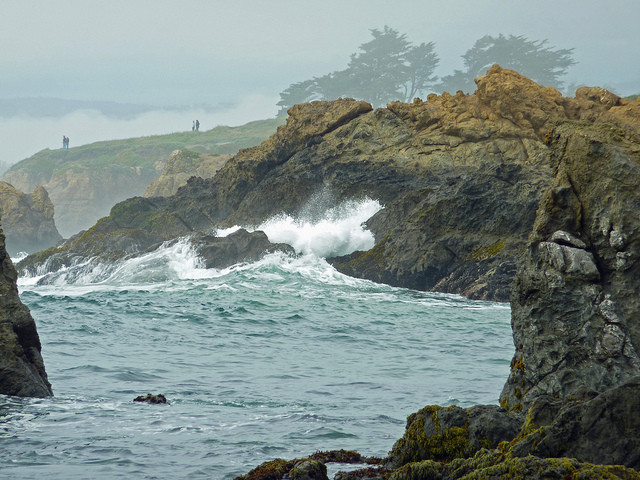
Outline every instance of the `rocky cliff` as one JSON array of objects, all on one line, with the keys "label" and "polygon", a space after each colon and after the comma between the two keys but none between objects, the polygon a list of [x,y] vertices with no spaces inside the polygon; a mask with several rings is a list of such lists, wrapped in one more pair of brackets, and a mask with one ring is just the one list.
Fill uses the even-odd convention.
[{"label": "rocky cliff", "polygon": [[180,187],[185,185],[190,177],[195,176],[205,179],[213,177],[218,170],[224,165],[231,155],[217,154],[213,155],[209,154],[202,154],[185,149],[174,151],[169,157],[164,166],[161,174],[158,178],[154,179],[144,192],[144,197],[165,196],[167,197],[175,194]]},{"label": "rocky cliff", "polygon": [[[107,216],[81,237],[72,239],[63,249],[49,252],[60,256],[56,265],[67,264],[73,256],[100,254],[107,259],[146,249],[159,241],[215,226],[254,225],[281,211],[294,215],[314,194],[328,190],[336,201],[366,197],[380,201],[386,207],[366,222],[377,242],[373,249],[330,260],[341,272],[397,286],[462,294],[471,298],[507,301],[518,258],[525,249],[542,193],[552,182],[554,170],[551,152],[545,141],[553,123],[569,119],[591,121],[629,103],[602,89],[582,88],[574,98],[564,98],[553,88],[543,87],[514,72],[495,66],[477,80],[478,90],[472,95],[430,95],[426,102],[416,98],[413,104],[394,103],[374,111],[369,104],[348,99],[298,105],[290,109],[286,124],[259,146],[239,152],[210,179],[191,178],[172,198],[135,198],[116,205]],[[42,255],[23,264],[31,268],[43,259]]]},{"label": "rocky cliff", "polygon": [[10,255],[15,255],[21,252],[32,253],[52,246],[62,239],[55,225],[53,204],[49,198],[46,190],[42,187],[37,187],[30,195],[21,192],[6,182],[0,182],[0,216],[6,237],[6,248]]},{"label": "rocky cliff", "polygon": [[[425,480],[432,479],[492,478],[503,479],[582,478],[640,479],[640,424],[637,413],[640,406],[639,317],[640,269],[637,264],[640,245],[640,192],[640,101],[627,102],[600,88],[581,88],[574,99],[566,99],[548,90],[547,104],[503,82],[503,92],[486,84],[491,73],[477,81],[476,99],[483,99],[477,112],[491,104],[491,110],[510,122],[505,128],[525,127],[546,145],[543,165],[551,173],[539,201],[529,237],[525,243],[510,294],[515,352],[508,378],[500,398],[501,406],[489,405],[468,408],[428,406],[408,417],[406,431],[380,466],[337,475],[340,480],[360,478]],[[300,459],[283,466],[292,470],[270,476],[275,466],[269,461],[240,479],[285,478],[310,459]],[[456,98],[444,96],[428,100],[434,105]],[[513,100],[503,103],[513,95],[520,97],[521,107],[515,109]],[[537,104],[554,122],[534,112]],[[419,103],[401,107],[407,111],[424,107]],[[388,250],[375,252],[379,245],[366,255],[379,257]],[[327,478],[322,472],[304,478]],[[457,102],[475,101],[460,95]]]},{"label": "rocky cliff", "polygon": [[[56,210],[56,225],[63,236],[67,237],[91,226],[100,218],[108,214],[111,207],[116,203],[136,195],[142,195],[149,184],[160,175],[170,154],[177,149],[185,149],[207,155],[219,154],[224,155],[235,153],[241,148],[256,145],[273,133],[283,120],[277,118],[257,121],[236,127],[219,126],[211,130],[198,132],[186,132],[129,139],[97,142],[68,149],[44,150],[14,165],[3,175],[3,179],[24,192],[31,192],[39,185],[44,186],[49,193]],[[202,172],[211,171],[206,165]]]},{"label": "rocky cliff", "polygon": [[44,397],[52,395],[52,390],[47,378],[41,353],[41,346],[35,323],[28,309],[19,299],[16,283],[17,276],[16,271],[6,250],[4,234],[0,228],[0,394],[8,395]]},{"label": "rocky cliff", "polygon": [[640,264],[640,194],[640,107],[637,103],[593,123],[565,123],[550,131],[549,138],[556,174],[553,182],[542,198],[530,243],[515,281],[511,298],[513,331],[516,353],[512,363],[512,373],[502,395],[502,403],[510,408],[527,407],[533,399],[543,394],[562,399],[585,392],[601,392],[621,384],[640,373]]}]

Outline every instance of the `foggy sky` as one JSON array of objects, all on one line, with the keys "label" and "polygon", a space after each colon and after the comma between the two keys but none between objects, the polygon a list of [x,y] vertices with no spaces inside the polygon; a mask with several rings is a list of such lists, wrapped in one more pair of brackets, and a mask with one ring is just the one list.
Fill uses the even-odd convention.
[{"label": "foggy sky", "polygon": [[[279,93],[293,83],[345,68],[358,46],[371,40],[370,29],[388,26],[406,34],[411,43],[435,42],[441,65],[436,73],[442,77],[463,66],[461,57],[482,35],[523,35],[532,40],[548,39],[553,48],[575,48],[573,57],[578,62],[564,79],[565,84],[602,86],[622,95],[640,93],[640,27],[640,0],[415,0],[181,0],[57,0],[2,0],[0,19],[0,98],[51,97],[73,100],[109,101],[160,106],[194,105],[194,110],[170,114],[163,112],[123,123],[85,112],[60,119],[4,118],[0,114],[0,163],[13,163],[43,148],[59,148],[63,133],[72,137],[72,146],[102,140],[187,130],[198,114],[205,130],[220,124],[235,125],[275,115]],[[206,117],[196,105],[232,105]]]},{"label": "foggy sky", "polygon": [[640,91],[640,28],[636,27],[640,13],[639,0],[538,0],[534,2],[521,0],[332,0],[313,1],[295,0],[173,1],[112,0],[108,2],[85,0],[3,0],[0,26],[0,97],[47,96],[84,100],[105,100],[159,105],[217,103],[255,93],[274,98],[291,83],[344,68],[359,45],[370,40],[369,30],[387,25],[407,34],[412,43],[434,41],[441,60],[440,76],[462,67],[460,56],[482,35],[521,34],[533,40],[546,39],[556,48],[575,48],[574,57],[578,62],[565,81],[610,87],[624,95]]}]

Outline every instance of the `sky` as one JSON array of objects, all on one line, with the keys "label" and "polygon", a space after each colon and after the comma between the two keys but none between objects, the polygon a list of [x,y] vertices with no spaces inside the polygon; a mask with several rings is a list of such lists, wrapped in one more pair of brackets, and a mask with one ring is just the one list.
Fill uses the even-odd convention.
[{"label": "sky", "polygon": [[[152,118],[131,123],[120,133],[113,133],[106,124],[92,135],[74,136],[82,143],[99,136],[133,136],[142,127],[161,134],[190,126],[198,105],[206,104],[220,107],[204,121],[205,130],[219,124],[238,124],[275,115],[279,93],[292,83],[346,68],[351,54],[371,38],[370,29],[388,26],[405,34],[413,44],[433,41],[441,62],[437,74],[443,76],[462,66],[461,56],[483,35],[523,35],[532,40],[547,39],[553,48],[574,48],[574,59],[579,63],[571,68],[564,82],[602,86],[622,95],[640,93],[640,28],[636,27],[640,12],[640,0],[422,0],[168,0],[55,0],[3,0],[0,21],[0,98],[39,97],[120,102],[158,106],[194,105],[194,113],[184,111],[172,120],[162,117],[155,131]],[[42,146],[32,137],[38,130],[16,136],[15,129],[29,129],[28,119],[14,119],[12,130],[4,120],[0,120],[0,145],[7,141],[33,142],[18,153],[8,153],[0,147],[0,162]],[[53,148],[57,148],[62,128],[50,121],[49,130],[58,127]],[[47,133],[47,142],[53,142],[53,133]]]}]

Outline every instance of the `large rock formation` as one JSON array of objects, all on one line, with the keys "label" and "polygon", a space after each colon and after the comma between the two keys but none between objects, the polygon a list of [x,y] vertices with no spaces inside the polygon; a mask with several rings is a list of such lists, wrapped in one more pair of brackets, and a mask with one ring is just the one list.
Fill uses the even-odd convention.
[{"label": "large rock formation", "polygon": [[[517,87],[525,84],[508,71],[515,83],[503,82],[501,89],[488,78],[501,72],[495,66],[485,78],[478,79],[477,113],[488,107],[502,119],[510,119],[505,128],[527,128],[547,145],[544,164],[553,173],[541,198],[511,291],[512,323],[516,351],[511,366],[511,372],[501,395],[501,406],[477,406],[469,408],[429,406],[409,416],[405,435],[397,441],[383,467],[373,472],[369,469],[340,475],[341,480],[361,477],[421,480],[472,478],[522,479],[563,478],[603,478],[640,479],[640,442],[640,423],[637,418],[640,395],[640,272],[639,263],[640,245],[640,101],[627,102],[600,88],[579,89],[575,99],[565,99],[549,90],[540,98]],[[383,267],[391,236],[366,254]],[[434,104],[457,98],[444,96],[428,100]],[[454,226],[445,219],[438,224],[440,231]],[[373,225],[387,214],[383,211],[368,222]],[[556,121],[555,125],[548,124],[543,112]],[[452,214],[443,204],[443,218]],[[459,96],[459,102],[471,102],[471,98]],[[407,112],[416,106],[402,106]],[[434,117],[424,114],[425,122]]]},{"label": "large rock formation", "polygon": [[41,353],[41,346],[35,323],[28,309],[19,299],[16,283],[17,276],[16,271],[5,248],[4,234],[0,228],[0,394],[8,395],[44,397],[52,395],[52,390],[47,378]]},{"label": "large rock formation", "polygon": [[550,189],[546,191],[541,202],[530,243],[515,281],[511,298],[513,331],[516,350],[509,379],[501,397],[502,404],[511,409],[525,408],[538,396],[547,394],[562,400],[583,391],[602,392],[640,374],[640,218],[637,213],[640,209],[640,105],[634,103],[617,116],[610,115],[592,124],[568,122],[557,127],[549,135],[556,176]]},{"label": "large rock formation", "polygon": [[[517,259],[526,247],[542,192],[550,185],[555,173],[551,153],[545,141],[553,123],[570,119],[592,121],[628,107],[629,103],[601,89],[580,88],[574,98],[564,98],[553,88],[543,87],[514,72],[495,66],[477,80],[478,90],[474,95],[431,95],[425,103],[418,99],[412,104],[395,103],[374,111],[368,103],[346,99],[297,105],[290,109],[287,123],[260,146],[238,152],[210,179],[192,178],[173,197],[134,198],[116,205],[106,218],[59,250],[64,265],[79,255],[103,255],[106,260],[146,249],[160,241],[214,227],[258,224],[274,214],[283,212],[294,215],[317,193],[328,189],[336,202],[367,197],[377,200],[386,207],[366,222],[377,242],[373,249],[330,260],[343,273],[397,286],[462,294],[471,298],[507,301]],[[29,259],[30,268],[44,258]]]},{"label": "large rock formation", "polygon": [[0,216],[6,237],[6,248],[10,255],[15,255],[21,252],[32,253],[53,246],[62,239],[54,223],[54,207],[44,187],[37,187],[30,195],[21,192],[6,182],[0,182]]}]

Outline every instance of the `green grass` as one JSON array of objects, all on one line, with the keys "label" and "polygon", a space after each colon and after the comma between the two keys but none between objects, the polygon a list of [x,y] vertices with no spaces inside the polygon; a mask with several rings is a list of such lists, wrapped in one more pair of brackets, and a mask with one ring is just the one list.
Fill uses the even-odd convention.
[{"label": "green grass", "polygon": [[284,121],[283,117],[270,119],[255,121],[237,127],[219,126],[211,130],[198,132],[184,132],[126,139],[122,140],[102,141],[69,149],[43,150],[30,157],[13,165],[7,172],[27,171],[38,172],[48,179],[69,169],[82,169],[86,168],[99,171],[115,166],[126,167],[141,167],[145,169],[153,169],[156,161],[165,161],[175,149],[187,149],[200,153],[234,154],[240,149],[256,145],[271,136]]}]

